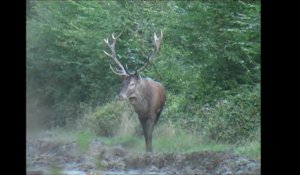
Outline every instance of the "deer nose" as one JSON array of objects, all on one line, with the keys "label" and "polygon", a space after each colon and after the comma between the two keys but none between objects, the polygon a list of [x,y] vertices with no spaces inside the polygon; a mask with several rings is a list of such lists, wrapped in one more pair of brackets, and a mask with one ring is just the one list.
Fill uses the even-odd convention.
[{"label": "deer nose", "polygon": [[123,94],[119,94],[118,99],[121,100],[125,100],[126,98],[127,97]]}]

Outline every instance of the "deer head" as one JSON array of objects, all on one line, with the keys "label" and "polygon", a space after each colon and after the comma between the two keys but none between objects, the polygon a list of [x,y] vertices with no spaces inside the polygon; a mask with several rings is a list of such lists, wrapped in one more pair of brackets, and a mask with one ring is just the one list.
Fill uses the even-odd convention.
[{"label": "deer head", "polygon": [[108,38],[103,40],[104,41],[109,49],[110,49],[110,54],[105,51],[103,52],[109,57],[110,57],[117,67],[113,67],[110,63],[110,68],[113,72],[114,73],[122,77],[122,89],[119,95],[119,99],[127,99],[125,98],[131,99],[135,98],[137,90],[136,89],[140,87],[141,83],[140,82],[141,78],[138,74],[147,68],[150,64],[153,59],[159,51],[160,46],[163,35],[162,30],[161,33],[159,37],[158,38],[155,32],[154,35],[154,44],[155,48],[154,50],[147,59],[147,62],[141,67],[133,72],[129,72],[127,65],[123,66],[117,58],[116,55],[115,47],[117,39],[121,36],[121,32],[117,37],[112,34],[112,41],[110,44]]}]

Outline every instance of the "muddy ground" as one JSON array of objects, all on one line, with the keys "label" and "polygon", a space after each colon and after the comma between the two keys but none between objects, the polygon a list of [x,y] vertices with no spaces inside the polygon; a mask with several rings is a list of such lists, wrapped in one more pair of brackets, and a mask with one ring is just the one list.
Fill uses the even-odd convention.
[{"label": "muddy ground", "polygon": [[260,174],[261,169],[259,160],[252,160],[227,152],[204,152],[182,153],[139,153],[127,150],[120,147],[111,147],[103,146],[100,141],[92,141],[87,150],[79,150],[76,141],[60,141],[50,138],[27,138],[26,155],[27,175],[36,175],[41,174],[45,175],[50,174],[79,175],[92,175],[129,174],[158,174],[162,175],[173,174],[191,174],[206,175],[225,174],[223,175],[236,174],[243,175],[247,174],[251,175]]}]

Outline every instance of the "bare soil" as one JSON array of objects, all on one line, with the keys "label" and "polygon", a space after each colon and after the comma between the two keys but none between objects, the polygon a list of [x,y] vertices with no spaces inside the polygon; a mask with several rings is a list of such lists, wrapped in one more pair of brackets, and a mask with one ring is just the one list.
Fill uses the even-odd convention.
[{"label": "bare soil", "polygon": [[27,138],[26,153],[27,175],[34,175],[60,174],[69,175],[86,175],[99,174],[103,175],[118,174],[158,174],[162,175],[175,174],[187,174],[210,175],[220,174],[229,175],[234,174],[243,175],[247,174],[252,175],[261,174],[260,172],[261,168],[259,160],[252,160],[227,152],[203,152],[181,153],[160,153],[156,152],[150,153],[139,153],[127,150],[120,147],[111,147],[103,146],[100,141],[92,141],[90,144],[88,149],[81,151],[75,141],[58,141],[52,138],[47,138]]}]

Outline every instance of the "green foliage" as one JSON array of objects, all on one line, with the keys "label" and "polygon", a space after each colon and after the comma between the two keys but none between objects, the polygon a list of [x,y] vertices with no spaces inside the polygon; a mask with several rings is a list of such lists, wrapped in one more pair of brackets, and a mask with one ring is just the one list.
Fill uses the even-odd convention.
[{"label": "green foliage", "polygon": [[91,134],[87,132],[80,132],[77,134],[77,138],[76,138],[78,146],[79,146],[79,151],[82,152],[86,151],[89,147],[90,141],[91,143],[92,138]]},{"label": "green foliage", "polygon": [[62,170],[60,168],[52,167],[50,169],[50,175],[61,175],[62,174]]},{"label": "green foliage", "polygon": [[[66,126],[69,121],[74,121],[78,118],[82,118],[83,124],[98,135],[105,136],[118,135],[117,132],[126,133],[130,128],[123,128],[122,132],[115,129],[118,124],[126,122],[122,116],[125,108],[117,102],[112,102],[114,98],[120,89],[120,79],[109,70],[110,59],[101,51],[107,49],[103,42],[103,38],[109,38],[111,34],[123,32],[116,46],[117,57],[123,64],[127,64],[130,70],[135,70],[144,64],[146,57],[153,49],[153,32],[163,31],[164,36],[160,51],[151,65],[141,75],[148,76],[163,83],[167,92],[167,103],[160,119],[162,123],[172,122],[177,126],[190,132],[199,134],[221,142],[235,142],[239,140],[252,139],[257,132],[260,120],[260,97],[258,85],[260,81],[260,1],[134,1],[130,0],[106,1],[29,1],[27,3],[26,23],[27,59],[26,67],[27,93],[27,108],[29,121],[39,120],[36,125],[41,125],[49,127]],[[135,116],[134,112],[127,112],[127,116]],[[132,128],[138,125],[136,121]],[[86,112],[88,108],[94,110]]]},{"label": "green foliage", "polygon": [[111,146],[122,146],[124,148],[128,149],[144,151],[144,139],[140,137],[134,136],[130,135],[132,136],[126,135],[128,136],[118,136],[107,138],[109,137],[101,137],[101,141],[104,145]]},{"label": "green foliage", "polygon": [[249,157],[255,159],[260,159],[261,157],[261,142],[258,140],[250,142],[249,142],[241,146],[237,146],[234,151],[235,153]]},{"label": "green foliage", "polygon": [[[108,72],[107,65],[103,64],[103,60],[99,59],[100,45],[104,36],[108,31],[101,30],[104,25],[98,20],[106,16],[106,10],[95,10],[103,7],[98,2],[94,1],[89,2],[61,1],[36,1],[33,10],[37,15],[27,21],[27,85],[28,89],[33,89],[35,95],[42,101],[44,106],[46,106],[55,112],[51,120],[57,120],[56,124],[61,125],[65,125],[65,118],[71,117],[72,118],[77,117],[81,114],[80,103],[101,104],[114,96],[114,78],[110,78],[110,72]],[[103,94],[101,88],[107,89]]]},{"label": "green foliage", "polygon": [[259,86],[253,89],[249,89],[246,87],[241,87],[240,91],[238,91],[233,95],[227,95],[227,98],[223,100],[218,102],[215,107],[210,110],[207,114],[202,116],[202,123],[207,124],[203,127],[207,130],[208,135],[211,139],[225,143],[242,143],[248,140],[256,139],[259,133],[260,123],[260,95]]},{"label": "green foliage", "polygon": [[197,133],[200,135],[222,143],[243,143],[249,140],[257,139],[259,134],[260,124],[260,86],[258,85],[253,87],[242,86],[234,91],[225,92],[226,95],[224,99],[218,101],[214,104],[208,105],[210,104],[201,105],[193,104],[190,99],[185,96],[173,95],[169,94],[167,104],[167,108],[164,110],[163,115],[160,120],[164,123],[170,121],[179,127],[188,131],[191,133]]},{"label": "green foliage", "polygon": [[[106,105],[96,107],[95,109],[90,111],[85,114],[83,118],[79,121],[80,128],[81,128],[90,132],[98,136],[113,136],[118,135],[121,129],[123,129],[122,125],[124,125],[124,118],[133,118],[133,117],[137,120],[138,120],[136,115],[133,110],[129,104],[125,102],[113,101],[113,102],[105,104]],[[129,125],[133,123],[131,123],[126,123],[126,125]],[[134,125],[138,124],[134,121]]]},{"label": "green foliage", "polygon": [[157,134],[154,140],[153,141],[153,147],[154,147],[156,151],[165,152],[190,152],[195,151],[195,149],[199,148],[200,143],[201,145],[201,140],[197,137],[195,137],[195,135],[188,134],[179,130],[180,131],[177,131],[173,134],[172,135],[168,135],[168,137],[164,137],[163,135]]}]

